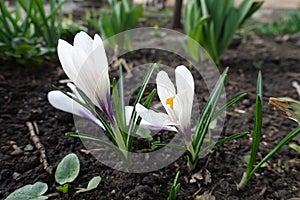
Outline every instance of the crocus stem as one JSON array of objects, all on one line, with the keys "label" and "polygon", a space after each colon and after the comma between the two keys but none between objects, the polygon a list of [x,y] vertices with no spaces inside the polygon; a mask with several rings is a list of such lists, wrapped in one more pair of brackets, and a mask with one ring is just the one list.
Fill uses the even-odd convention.
[{"label": "crocus stem", "polygon": [[246,185],[249,179],[248,180],[247,175],[244,171],[243,176],[239,184],[238,185],[239,190],[240,189],[244,189],[244,188]]},{"label": "crocus stem", "polygon": [[126,162],[127,160],[128,162],[129,154],[128,149],[125,144],[123,137],[120,130],[119,129],[117,125],[113,125],[115,126],[112,126],[113,132],[114,132],[115,140],[120,151],[122,152]]},{"label": "crocus stem", "polygon": [[196,155],[193,147],[192,144],[186,144],[186,147],[189,154],[188,157],[188,162],[187,164],[188,168],[190,171],[194,169],[196,165],[198,160],[198,156]]}]

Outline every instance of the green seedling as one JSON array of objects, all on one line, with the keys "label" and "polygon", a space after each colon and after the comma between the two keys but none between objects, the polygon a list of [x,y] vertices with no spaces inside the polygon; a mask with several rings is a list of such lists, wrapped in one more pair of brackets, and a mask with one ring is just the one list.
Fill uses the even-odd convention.
[{"label": "green seedling", "polygon": [[175,200],[176,196],[180,189],[181,185],[182,184],[178,183],[178,179],[180,174],[180,171],[177,172],[172,185],[169,191],[169,193],[168,200]]}]

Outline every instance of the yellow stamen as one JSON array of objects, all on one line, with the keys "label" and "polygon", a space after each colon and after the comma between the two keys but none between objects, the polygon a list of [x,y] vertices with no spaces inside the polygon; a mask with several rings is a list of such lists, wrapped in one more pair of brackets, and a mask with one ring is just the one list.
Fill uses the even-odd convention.
[{"label": "yellow stamen", "polygon": [[173,110],[174,108],[174,100],[175,96],[174,96],[172,97],[171,97],[166,100],[166,104],[168,105],[169,104],[171,109]]}]

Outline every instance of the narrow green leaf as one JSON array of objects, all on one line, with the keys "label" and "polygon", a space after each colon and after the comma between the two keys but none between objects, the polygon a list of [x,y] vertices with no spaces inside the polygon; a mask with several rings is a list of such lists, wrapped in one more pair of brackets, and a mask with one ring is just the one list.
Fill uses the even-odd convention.
[{"label": "narrow green leaf", "polygon": [[248,93],[244,93],[236,97],[227,103],[223,106],[216,112],[214,114],[212,118],[213,121],[215,119],[220,115],[228,108],[237,102],[244,98],[247,94]]},{"label": "narrow green leaf", "polygon": [[120,102],[120,99],[117,85],[115,77],[113,80],[112,89],[112,97],[115,110],[117,123],[121,131],[125,131],[125,117],[123,117],[124,110],[124,106],[123,108]]},{"label": "narrow green leaf", "polygon": [[260,70],[258,75],[257,82],[257,91],[256,100],[255,117],[254,128],[252,136],[252,142],[251,155],[249,163],[247,167],[246,172],[247,177],[249,177],[249,175],[251,172],[255,163],[260,143],[261,137],[262,127],[262,123],[263,95],[262,76]]},{"label": "narrow green leaf", "polygon": [[247,177],[249,181],[252,177],[261,166],[265,163],[277,152],[285,145],[289,142],[300,133],[300,126],[298,127],[292,131],[283,139],[273,148],[273,150],[268,153],[256,166]]},{"label": "narrow green leaf", "polygon": [[217,141],[209,145],[199,152],[199,155],[205,155],[207,152],[208,151],[214,147],[218,145],[220,145],[226,142],[236,139],[240,138],[250,133],[246,131],[247,132],[243,132],[231,135]]},{"label": "narrow green leaf", "polygon": [[289,147],[296,151],[300,154],[300,146],[294,143],[290,144],[289,143]]},{"label": "narrow green leaf", "polygon": [[69,137],[75,137],[79,138],[84,139],[95,141],[99,143],[107,146],[119,152],[121,152],[120,149],[111,143],[108,142],[92,136],[87,134],[74,132],[68,132],[64,134]]},{"label": "narrow green leaf", "polygon": [[179,182],[178,184],[178,180],[180,173],[180,171],[177,172],[172,185],[169,191],[169,193],[168,200],[174,200],[176,196],[176,195],[179,191],[181,186]]},{"label": "narrow green leaf", "polygon": [[[135,107],[138,102],[140,102],[145,91],[148,83],[154,70],[155,70],[157,66],[156,62],[155,64],[152,64],[148,69],[142,81],[141,86],[137,95],[137,97],[134,102],[133,105],[134,108],[132,113],[131,116],[129,124],[128,133],[130,135],[132,134],[135,129],[135,123],[137,114],[135,110]],[[130,137],[127,137],[126,145],[128,146],[130,141]]]},{"label": "narrow green leaf", "polygon": [[197,159],[202,145],[206,134],[207,134],[209,125],[214,112],[216,106],[218,102],[222,91],[224,86],[224,82],[226,78],[227,74],[228,68],[226,68],[220,77],[215,86],[211,94],[209,99],[201,113],[198,120],[194,138],[192,143],[195,154],[197,157],[192,159]]}]

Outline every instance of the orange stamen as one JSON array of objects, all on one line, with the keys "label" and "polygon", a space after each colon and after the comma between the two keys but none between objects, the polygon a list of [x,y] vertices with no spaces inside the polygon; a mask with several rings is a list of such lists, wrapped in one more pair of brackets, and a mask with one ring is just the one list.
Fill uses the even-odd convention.
[{"label": "orange stamen", "polygon": [[175,96],[174,96],[172,97],[171,97],[166,100],[166,104],[168,105],[169,104],[171,109],[173,110],[174,108],[174,100]]}]

